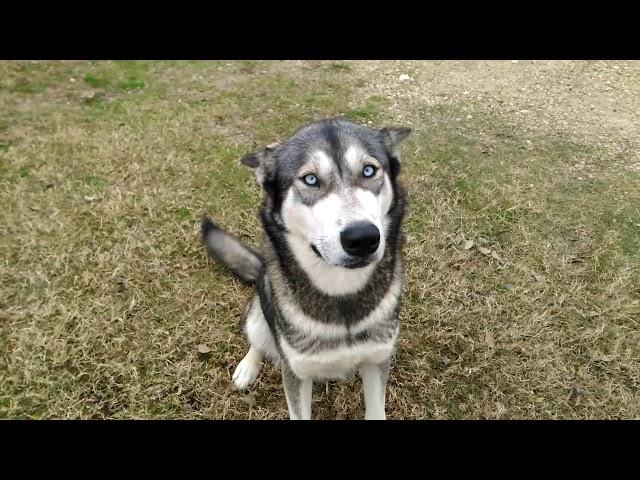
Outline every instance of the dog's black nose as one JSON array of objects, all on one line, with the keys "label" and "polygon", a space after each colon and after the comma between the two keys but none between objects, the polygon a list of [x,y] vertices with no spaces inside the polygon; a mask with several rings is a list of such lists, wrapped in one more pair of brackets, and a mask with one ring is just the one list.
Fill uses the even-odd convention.
[{"label": "dog's black nose", "polygon": [[341,243],[345,251],[350,255],[362,257],[374,253],[378,247],[380,242],[380,233],[378,229],[374,224],[366,222],[360,222],[350,226],[341,232]]}]

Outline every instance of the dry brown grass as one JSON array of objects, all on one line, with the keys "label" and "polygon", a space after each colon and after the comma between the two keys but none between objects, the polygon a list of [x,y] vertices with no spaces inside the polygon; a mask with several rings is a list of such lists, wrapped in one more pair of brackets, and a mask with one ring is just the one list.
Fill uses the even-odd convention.
[{"label": "dry brown grass", "polygon": [[[640,373],[640,194],[637,145],[637,109],[629,108],[627,93],[640,89],[640,64],[566,62],[561,64],[333,62],[0,62],[0,257],[0,418],[287,418],[279,372],[268,365],[248,397],[232,391],[230,375],[247,347],[238,320],[251,291],[208,260],[198,241],[198,218],[205,212],[255,245],[260,240],[256,212],[260,194],[250,172],[239,166],[239,156],[253,147],[283,138],[305,121],[342,113],[365,124],[410,123],[416,132],[405,148],[406,164],[403,174],[412,205],[406,222],[408,281],[402,315],[403,328],[388,393],[388,418],[638,418]],[[315,388],[315,418],[362,418],[361,384],[354,382]],[[575,86],[565,109],[559,101],[549,104],[534,84],[542,82],[557,100],[565,83]],[[413,78],[407,84],[396,80],[405,69]],[[203,356],[196,348],[202,343],[212,350]],[[604,119],[601,131],[595,120],[599,111]],[[514,108],[493,108],[506,102]]]}]

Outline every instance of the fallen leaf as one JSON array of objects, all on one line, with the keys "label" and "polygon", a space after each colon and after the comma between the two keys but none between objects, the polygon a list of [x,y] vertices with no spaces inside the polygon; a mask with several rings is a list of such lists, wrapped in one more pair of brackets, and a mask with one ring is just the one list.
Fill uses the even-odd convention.
[{"label": "fallen leaf", "polygon": [[240,399],[247,404],[252,407],[256,405],[256,403],[255,396],[253,392],[249,392],[251,393],[245,395],[241,395]]},{"label": "fallen leaf", "polygon": [[587,395],[588,392],[584,389],[578,386],[573,386],[569,394],[568,400],[571,401],[575,402],[576,404],[580,403],[580,400]]},{"label": "fallen leaf", "polygon": [[495,346],[495,344],[492,332],[487,331],[485,334],[485,341],[489,347],[490,348],[494,348]]},{"label": "fallen leaf", "polygon": [[541,275],[534,273],[533,275],[536,281],[541,284],[544,285],[546,285],[546,278],[542,275]]},{"label": "fallen leaf", "polygon": [[452,266],[459,269],[460,268],[467,268],[466,265],[468,263],[472,256],[471,252],[467,251],[463,252],[465,253],[462,253],[456,258],[448,263],[448,265]]},{"label": "fallen leaf", "polygon": [[615,357],[612,355],[603,355],[601,356],[594,356],[593,355],[592,360],[598,362],[608,362],[613,361]]},{"label": "fallen leaf", "polygon": [[440,356],[439,360],[440,360],[445,367],[448,366],[451,362],[451,361],[448,357],[444,356]]},{"label": "fallen leaf", "polygon": [[500,262],[504,263],[506,261],[494,250],[492,251],[491,252],[491,257]]},{"label": "fallen leaf", "polygon": [[498,200],[494,199],[493,198],[490,202],[481,209],[480,208],[480,212],[482,212],[488,209],[495,208],[498,204]]}]

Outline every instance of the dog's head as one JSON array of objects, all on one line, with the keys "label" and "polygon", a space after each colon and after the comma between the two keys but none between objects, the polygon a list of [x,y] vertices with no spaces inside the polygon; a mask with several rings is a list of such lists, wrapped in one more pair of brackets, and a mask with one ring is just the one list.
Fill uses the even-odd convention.
[{"label": "dog's head", "polygon": [[255,169],[256,177],[266,192],[270,215],[278,225],[329,265],[354,269],[380,261],[385,249],[387,218],[393,203],[395,180],[400,168],[399,144],[410,132],[410,128],[396,127],[377,130],[359,126],[342,119],[330,119],[309,124],[296,132],[285,142],[268,146],[243,158],[242,163]]}]

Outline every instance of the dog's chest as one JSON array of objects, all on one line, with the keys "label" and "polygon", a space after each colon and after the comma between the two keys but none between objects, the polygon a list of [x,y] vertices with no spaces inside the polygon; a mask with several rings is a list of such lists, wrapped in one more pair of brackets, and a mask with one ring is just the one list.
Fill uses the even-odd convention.
[{"label": "dog's chest", "polygon": [[354,341],[346,338],[316,339],[303,346],[299,345],[284,337],[280,337],[280,347],[286,358],[289,366],[299,378],[346,380],[364,363],[371,363],[378,364],[388,359],[393,353],[398,332],[398,326],[384,328],[384,334],[373,335],[369,340]]},{"label": "dog's chest", "polygon": [[324,297],[323,302],[316,302],[316,309],[302,308],[312,302],[313,291],[300,297],[292,294],[290,290],[283,288],[277,289],[273,304],[275,308],[272,325],[280,350],[293,372],[300,378],[327,379],[347,379],[364,363],[380,363],[388,359],[393,352],[398,332],[398,313],[402,286],[401,265],[398,261],[391,281],[375,292],[362,295],[368,306],[373,303],[375,308],[347,308],[338,300]]}]

